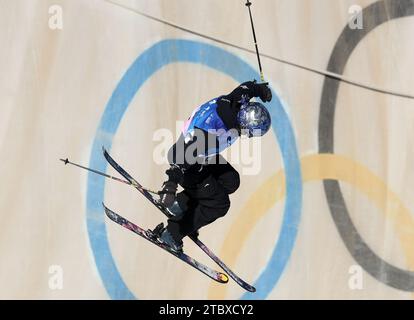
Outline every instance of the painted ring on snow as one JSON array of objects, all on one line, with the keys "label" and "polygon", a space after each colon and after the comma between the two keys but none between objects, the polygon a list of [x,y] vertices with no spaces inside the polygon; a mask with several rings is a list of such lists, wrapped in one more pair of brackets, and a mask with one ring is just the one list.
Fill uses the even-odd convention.
[{"label": "painted ring on snow", "polygon": [[[90,159],[90,166],[102,171],[106,170],[107,165],[101,153],[101,148],[103,144],[110,150],[113,137],[117,130],[124,114],[133,98],[142,85],[157,71],[166,65],[178,62],[188,62],[202,64],[230,76],[240,83],[248,79],[259,78],[259,74],[249,65],[236,56],[218,47],[199,42],[187,40],[172,39],[160,41],[142,53],[127,71],[115,89],[106,107],[100,122],[93,144]],[[253,296],[245,295],[244,298],[265,298],[271,291],[280,277],[292,252],[297,233],[301,213],[302,191],[300,164],[297,152],[294,134],[288,117],[277,95],[273,92],[274,98],[269,109],[271,114],[274,132],[277,138],[287,176],[286,186],[287,194],[282,225],[278,240],[268,264],[255,283],[257,291]],[[123,280],[112,256],[108,240],[103,210],[101,204],[104,198],[104,178],[89,173],[88,177],[87,190],[87,230],[96,265],[107,292],[112,299],[131,299],[135,298]]]},{"label": "painted ring on snow", "polygon": [[[403,204],[396,194],[391,191],[382,179],[377,176],[366,167],[347,157],[333,154],[313,154],[301,158],[302,183],[332,179],[347,183],[367,197],[373,205],[377,206],[379,210],[384,216],[392,221],[400,242],[408,266],[414,268],[414,252],[411,247],[414,242],[414,216]],[[284,170],[280,169],[250,194],[240,212],[237,213],[237,220],[231,226],[223,243],[219,256],[230,265],[236,265],[238,257],[241,251],[234,248],[242,248],[246,242],[252,235],[254,229],[261,219],[271,214],[271,208],[285,197],[285,179]],[[225,299],[229,286],[218,286],[211,282],[208,299],[219,300]],[[267,190],[277,190],[270,195]]]},{"label": "painted ring on snow", "polygon": [[[323,180],[324,188],[331,214],[342,239],[353,258],[370,274],[378,280],[394,288],[407,291],[414,291],[414,272],[400,269],[381,259],[368,245],[361,237],[351,219],[339,185],[338,180]],[[352,30],[347,25],[341,34],[332,52],[327,69],[332,72],[342,74],[347,62],[355,48],[366,35],[378,26],[391,20],[414,15],[414,2],[410,0],[383,0],[374,3],[363,9],[364,25],[363,29]],[[319,153],[334,153],[334,117],[340,81],[327,77],[324,82],[320,106],[319,125]]]}]

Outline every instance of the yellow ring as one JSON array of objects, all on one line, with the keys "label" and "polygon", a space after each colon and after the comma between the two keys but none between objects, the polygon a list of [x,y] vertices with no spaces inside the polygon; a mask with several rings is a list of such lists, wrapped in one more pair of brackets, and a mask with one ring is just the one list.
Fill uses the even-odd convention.
[{"label": "yellow ring", "polygon": [[[301,161],[302,175],[303,182],[328,179],[343,181],[352,185],[367,196],[387,217],[393,220],[403,249],[407,259],[408,266],[414,269],[414,252],[412,244],[414,243],[414,221],[409,211],[395,193],[389,190],[383,180],[364,166],[347,157],[330,154],[318,154],[303,157]],[[238,216],[237,220],[231,227],[225,239],[219,256],[230,266],[234,266],[243,246],[247,240],[254,226],[276,202],[280,201],[285,195],[285,176],[284,171],[280,170],[261,185],[250,197]],[[225,299],[227,287],[212,284],[209,289],[208,299]]]}]

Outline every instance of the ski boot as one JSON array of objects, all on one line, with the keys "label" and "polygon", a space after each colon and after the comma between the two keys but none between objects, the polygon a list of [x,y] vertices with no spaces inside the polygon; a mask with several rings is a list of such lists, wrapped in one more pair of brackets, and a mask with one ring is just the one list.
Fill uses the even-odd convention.
[{"label": "ski boot", "polygon": [[175,200],[173,204],[171,206],[166,208],[168,212],[170,215],[170,219],[174,219],[172,220],[177,221],[181,220],[184,215],[184,211],[182,209],[179,205],[177,200]]},{"label": "ski boot", "polygon": [[182,241],[179,241],[179,242],[175,240],[174,239],[170,232],[165,228],[161,234],[161,235],[159,238],[160,241],[165,244],[168,245],[171,250],[177,253],[182,253],[183,251],[183,245]]},{"label": "ski boot", "polygon": [[165,224],[161,223],[155,227],[154,230],[148,230],[147,233],[148,234],[154,239],[155,239],[160,243],[167,245],[171,250],[172,251],[176,253],[182,253],[183,251],[183,245],[182,241],[178,242],[179,241],[174,240],[171,234],[164,225]]},{"label": "ski boot", "polygon": [[149,237],[155,240],[159,239],[163,230],[164,230],[164,225],[165,224],[161,223],[157,225],[153,230],[149,229],[146,232]]}]

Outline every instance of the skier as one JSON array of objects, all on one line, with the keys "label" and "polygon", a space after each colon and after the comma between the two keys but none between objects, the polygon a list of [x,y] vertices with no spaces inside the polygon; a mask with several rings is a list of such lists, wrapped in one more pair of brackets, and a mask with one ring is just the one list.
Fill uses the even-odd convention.
[{"label": "skier", "polygon": [[[267,83],[257,83],[253,81],[248,81],[240,85],[229,94],[212,99],[195,110],[185,123],[178,141],[169,149],[168,158],[171,167],[165,171],[169,179],[164,182],[160,193],[160,203],[167,208],[171,215],[165,228],[162,222],[152,232],[158,236],[160,242],[167,244],[173,251],[181,252],[183,248],[182,239],[188,235],[197,237],[199,229],[222,217],[228,212],[230,205],[229,195],[233,193],[238,189],[240,182],[239,174],[219,153],[230,145],[241,135],[245,135],[249,137],[262,136],[268,131],[271,125],[271,120],[269,112],[261,103],[249,101],[253,98],[258,97],[264,102],[271,102],[272,94]],[[177,194],[178,185],[183,186],[183,191]]]}]

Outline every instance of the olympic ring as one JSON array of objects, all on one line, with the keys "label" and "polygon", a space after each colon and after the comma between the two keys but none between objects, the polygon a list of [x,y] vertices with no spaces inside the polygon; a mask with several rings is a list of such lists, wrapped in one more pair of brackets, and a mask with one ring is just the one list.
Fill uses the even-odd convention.
[{"label": "olympic ring", "polygon": [[[259,74],[249,65],[236,56],[224,50],[214,46],[194,41],[184,40],[163,40],[154,45],[139,56],[128,70],[119,83],[106,107],[98,128],[91,151],[90,166],[102,171],[106,170],[106,163],[101,155],[100,149],[103,144],[110,150],[113,137],[117,130],[121,120],[131,101],[144,82],[165,65],[178,62],[189,62],[202,64],[231,76],[239,83],[248,79],[259,78]],[[258,290],[253,298],[266,297],[283,271],[293,249],[301,212],[302,189],[300,168],[293,130],[290,124],[289,119],[277,95],[273,92],[274,98],[269,109],[271,114],[274,132],[278,140],[284,166],[288,174],[286,181],[287,195],[283,224],[271,259],[255,285]],[[90,242],[97,268],[109,296],[113,299],[131,299],[136,298],[124,282],[113,258],[109,245],[103,211],[101,206],[104,196],[104,178],[89,173],[88,178],[87,201],[87,226]]]},{"label": "olympic ring", "polygon": [[[385,215],[393,220],[409,266],[414,268],[414,252],[411,247],[414,242],[414,219],[408,210],[394,193],[389,190],[383,180],[375,175],[367,168],[346,157],[326,154],[322,155],[318,154],[304,157],[301,162],[303,182],[317,181],[325,179],[333,179],[342,181],[354,186],[371,200]],[[280,170],[261,185],[249,198],[239,214],[236,223],[232,225],[223,243],[220,255],[228,265],[234,266],[241,251],[233,248],[242,248],[258,221],[264,217],[275,203],[283,199],[285,192],[285,176],[284,171]],[[209,291],[209,299],[224,299],[228,287],[222,286],[215,286],[211,284]],[[270,194],[267,190],[276,190]]]},{"label": "olympic ring", "polygon": [[[414,272],[399,269],[383,260],[369,247],[358,232],[351,219],[338,182],[334,180],[325,180],[323,183],[327,200],[331,214],[339,233],[349,252],[359,264],[363,268],[376,279],[392,287],[406,291],[414,291]],[[338,74],[342,74],[349,58],[355,48],[364,37],[379,25],[395,19],[414,15],[414,2],[409,0],[385,0],[378,1],[363,9],[364,29],[355,30],[345,27],[336,44],[330,58],[327,69]],[[340,82],[330,78],[325,78],[321,99],[319,121],[319,153],[334,153],[334,118],[337,98]]]}]

